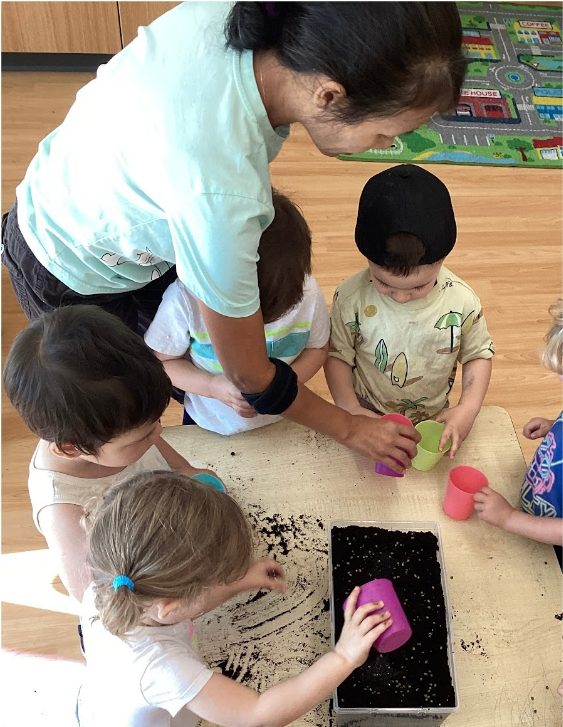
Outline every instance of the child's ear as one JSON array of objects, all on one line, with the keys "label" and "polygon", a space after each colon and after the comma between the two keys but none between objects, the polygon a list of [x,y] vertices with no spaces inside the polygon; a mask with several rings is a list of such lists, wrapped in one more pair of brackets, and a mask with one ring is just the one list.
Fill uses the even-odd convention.
[{"label": "child's ear", "polygon": [[164,598],[158,600],[155,605],[157,606],[158,614],[158,618],[161,620],[166,620],[170,616],[182,605],[182,599],[176,598]]},{"label": "child's ear", "polygon": [[79,450],[73,445],[69,443],[63,442],[60,448],[54,443],[50,443],[49,448],[52,454],[56,456],[65,458],[70,459],[74,459],[80,457],[83,453]]}]

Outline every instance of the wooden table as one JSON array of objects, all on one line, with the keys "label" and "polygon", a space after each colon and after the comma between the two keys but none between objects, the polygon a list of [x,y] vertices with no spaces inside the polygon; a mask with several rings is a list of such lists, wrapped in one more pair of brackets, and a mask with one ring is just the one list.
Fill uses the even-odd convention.
[{"label": "wooden table", "polygon": [[[446,458],[429,474],[410,470],[402,480],[374,475],[373,463],[325,437],[286,421],[245,434],[227,438],[192,427],[166,428],[164,438],[195,465],[213,468],[225,481],[231,493],[241,504],[258,528],[258,555],[273,554],[287,568],[287,593],[240,597],[199,621],[198,634],[201,653],[211,665],[259,690],[302,670],[328,648],[330,633],[326,547],[329,521],[336,519],[391,521],[438,521],[441,527],[453,616],[454,645],[461,708],[446,721],[450,727],[511,727],[515,725],[558,727],[561,723],[561,700],[555,692],[561,676],[561,621],[556,619],[562,609],[561,574],[552,547],[511,535],[478,521],[475,516],[461,523],[448,519],[440,508],[451,463]],[[526,467],[509,414],[499,407],[484,407],[454,463],[476,466],[485,472],[492,486],[516,505]],[[327,702],[294,724],[321,727],[329,724]]]}]

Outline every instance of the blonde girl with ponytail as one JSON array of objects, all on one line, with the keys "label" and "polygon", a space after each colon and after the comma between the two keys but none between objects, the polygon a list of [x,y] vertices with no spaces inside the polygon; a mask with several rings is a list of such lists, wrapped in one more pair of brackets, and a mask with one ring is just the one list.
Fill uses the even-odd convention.
[{"label": "blonde girl with ponytail", "polygon": [[227,494],[173,471],[143,472],[112,488],[93,517],[89,538],[93,583],[85,594],[81,619],[87,667],[79,702],[78,716],[82,727],[192,727],[202,718],[226,727],[282,726],[290,723],[324,700],[354,669],[363,664],[376,638],[392,624],[388,612],[373,614],[383,603],[367,604],[355,610],[359,588],[353,591],[348,601],[342,633],[336,646],[297,676],[276,685],[260,694],[208,669],[192,646],[193,620],[240,592],[264,589],[284,591],[284,570],[273,560],[253,560],[251,530],[238,504]]}]

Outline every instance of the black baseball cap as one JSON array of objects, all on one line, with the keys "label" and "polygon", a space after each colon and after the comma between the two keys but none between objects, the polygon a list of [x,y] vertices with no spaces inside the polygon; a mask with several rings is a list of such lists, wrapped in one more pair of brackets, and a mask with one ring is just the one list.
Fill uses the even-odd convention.
[{"label": "black baseball cap", "polygon": [[438,178],[419,165],[405,164],[392,167],[372,177],[365,186],[361,194],[355,231],[355,239],[359,251],[372,262],[383,267],[395,267],[386,250],[386,241],[393,235],[401,232],[413,234],[421,240],[425,250],[419,265],[432,264],[446,257],[454,247],[457,233],[455,217],[448,189]]}]

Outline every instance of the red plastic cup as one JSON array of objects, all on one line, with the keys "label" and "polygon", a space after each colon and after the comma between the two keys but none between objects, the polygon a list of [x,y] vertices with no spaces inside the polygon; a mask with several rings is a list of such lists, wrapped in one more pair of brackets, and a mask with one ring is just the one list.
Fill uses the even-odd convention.
[{"label": "red plastic cup", "polygon": [[[412,635],[412,630],[391,581],[387,579],[374,579],[360,587],[356,608],[370,602],[382,601],[384,605],[381,609],[377,609],[372,613],[381,613],[388,610],[393,621],[391,626],[374,641],[373,647],[380,653],[385,653],[396,650],[405,644]],[[343,609],[345,609],[348,598],[343,605]]]},{"label": "red plastic cup", "polygon": [[485,475],[478,469],[468,466],[457,466],[450,471],[447,489],[443,505],[444,512],[450,517],[457,520],[463,520],[469,518],[474,509],[474,495],[482,488],[488,486],[488,481]]},{"label": "red plastic cup", "polygon": [[[375,464],[375,472],[382,475],[394,477],[403,477],[404,473],[398,473],[381,463],[377,462]],[[386,414],[381,417],[383,419],[388,419],[407,426],[414,426],[410,419],[404,415],[393,413]],[[400,464],[402,464],[397,460],[393,460]]]}]

